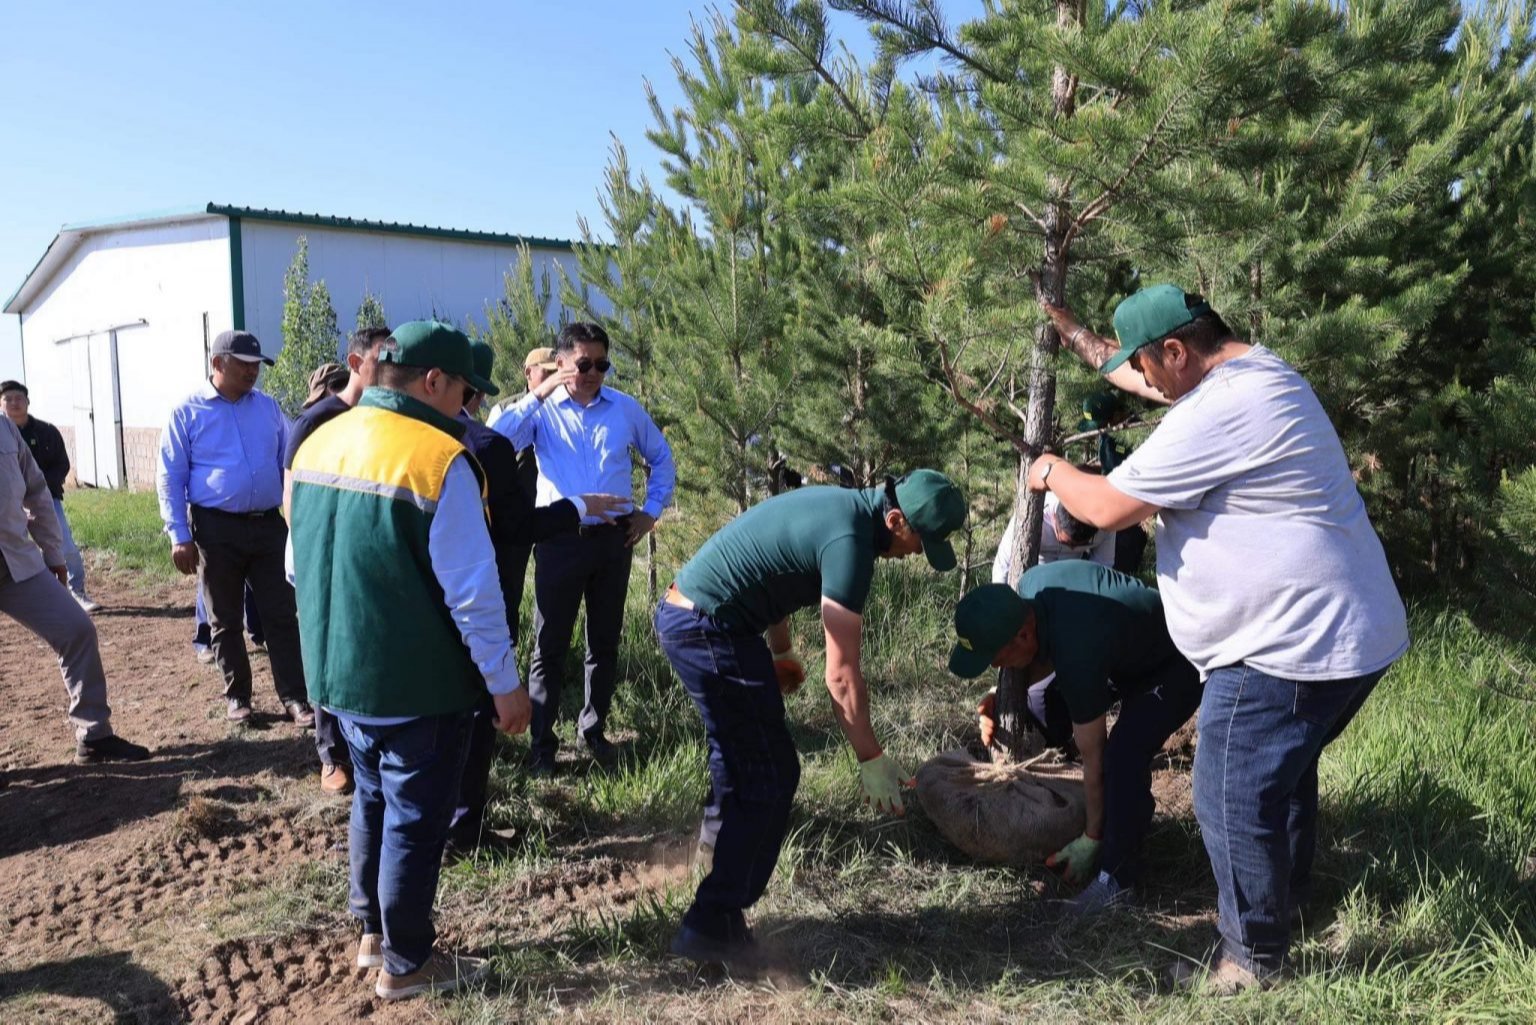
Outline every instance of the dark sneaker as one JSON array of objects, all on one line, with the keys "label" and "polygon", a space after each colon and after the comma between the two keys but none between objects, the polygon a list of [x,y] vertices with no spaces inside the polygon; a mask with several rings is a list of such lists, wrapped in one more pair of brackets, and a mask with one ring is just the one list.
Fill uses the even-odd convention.
[{"label": "dark sneaker", "polygon": [[619,760],[619,748],[601,735],[588,737],[583,737],[581,742],[595,762],[605,769],[610,769],[616,766]]},{"label": "dark sneaker", "polygon": [[285,711],[294,724],[302,728],[313,727],[315,720],[313,709],[306,701],[290,701],[285,703]]},{"label": "dark sneaker", "polygon": [[250,646],[253,650],[267,654],[268,649],[263,638],[259,638],[255,636],[249,636],[249,642]]},{"label": "dark sneaker", "polygon": [[94,740],[77,742],[77,746],[74,760],[77,765],[90,765],[111,762],[126,762],[143,761],[150,757],[150,751],[143,746],[131,743],[115,735]]},{"label": "dark sneaker", "polygon": [[488,971],[488,964],[482,959],[435,952],[423,967],[416,972],[401,977],[381,970],[374,990],[381,999],[398,1000],[433,992],[450,992],[479,981]]},{"label": "dark sneaker", "polygon": [[527,764],[528,775],[535,778],[549,778],[554,776],[556,771],[555,756],[551,753],[534,752],[530,757]]},{"label": "dark sneaker", "polygon": [[750,932],[745,930],[742,938],[730,940],[716,940],[684,924],[672,940],[669,949],[672,954],[695,962],[701,965],[717,965],[743,969],[757,968],[759,961],[759,950]]},{"label": "dark sneaker", "polygon": [[249,701],[236,698],[228,698],[227,703],[226,717],[230,722],[239,723],[244,723],[249,721],[252,711]]}]

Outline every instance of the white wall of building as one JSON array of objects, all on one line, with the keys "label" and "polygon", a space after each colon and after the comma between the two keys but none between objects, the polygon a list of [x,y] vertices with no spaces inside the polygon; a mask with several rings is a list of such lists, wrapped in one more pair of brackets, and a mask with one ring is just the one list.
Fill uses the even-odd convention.
[{"label": "white wall of building", "polygon": [[[504,295],[504,277],[518,256],[516,245],[241,219],[246,328],[262,341],[264,352],[280,349],[284,275],[294,256],[299,236],[307,237],[311,281],[326,281],[343,335],[351,331],[361,299],[368,291],[379,297],[391,324],[438,315],[461,326],[470,320],[484,327],[486,307]],[[575,277],[576,257],[569,252],[535,249],[536,275],[548,266],[554,293],[548,317],[553,324],[559,317],[557,262]],[[600,298],[602,313],[610,308]]]},{"label": "white wall of building", "polygon": [[[27,380],[34,415],[81,434],[93,410],[102,466],[116,461],[106,429],[118,417],[126,429],[160,429],[173,405],[200,384],[205,372],[204,317],[209,338],[232,325],[231,284],[227,219],[209,217],[188,222],[112,230],[86,236],[76,251],[31,304],[21,320]],[[117,388],[112,387],[112,329],[116,329]],[[101,484],[121,483],[109,475]]]}]

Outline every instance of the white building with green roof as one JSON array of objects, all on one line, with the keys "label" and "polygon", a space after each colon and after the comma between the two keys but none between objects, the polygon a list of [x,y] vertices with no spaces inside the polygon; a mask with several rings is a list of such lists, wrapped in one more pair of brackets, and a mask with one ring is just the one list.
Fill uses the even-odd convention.
[{"label": "white building with green roof", "polygon": [[529,246],[537,266],[557,281],[556,263],[575,274],[575,259],[570,241],[308,214],[209,203],[195,207],[64,226],[3,309],[20,319],[22,368],[33,414],[58,426],[69,442],[77,479],[86,486],[152,488],[159,433],[174,406],[206,377],[208,344],[221,331],[239,327],[255,333],[269,355],[280,350],[284,276],[301,235],[308,239],[310,279],[326,281],[344,333],[365,293],[377,295],[392,323],[432,316],[484,324],[484,309],[504,295],[503,279],[522,245]]}]

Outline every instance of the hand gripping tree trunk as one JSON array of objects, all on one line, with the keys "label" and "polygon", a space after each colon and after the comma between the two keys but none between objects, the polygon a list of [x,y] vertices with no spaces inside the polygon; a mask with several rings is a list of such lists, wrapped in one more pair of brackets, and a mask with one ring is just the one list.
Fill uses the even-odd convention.
[{"label": "hand gripping tree trunk", "polygon": [[[1048,322],[1036,329],[1031,358],[1024,437],[1026,454],[1021,456],[1016,488],[1015,536],[1008,576],[1010,586],[1038,559],[1043,515],[1043,494],[1027,489],[1028,468],[1050,443],[1056,393],[1054,363],[1061,341],[1053,325]],[[1045,299],[1058,306],[1064,305],[1071,215],[1069,189],[1058,177],[1052,176],[1047,185],[1051,199],[1044,213],[1044,254],[1036,286],[1036,299]],[[1027,745],[1028,685],[1024,670],[1005,670],[1000,674],[995,709],[997,732],[993,747],[995,757],[1008,758],[1023,756]],[[1058,120],[1074,116],[1076,80],[1059,64],[1054,70],[1052,85],[1053,108]],[[1064,29],[1081,23],[1084,0],[1056,0],[1057,25]]]}]

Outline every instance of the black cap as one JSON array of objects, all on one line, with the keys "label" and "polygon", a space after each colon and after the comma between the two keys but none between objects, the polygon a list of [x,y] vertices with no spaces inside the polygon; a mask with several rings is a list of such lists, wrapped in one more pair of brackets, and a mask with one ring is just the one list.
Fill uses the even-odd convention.
[{"label": "black cap", "polygon": [[215,339],[210,350],[210,357],[221,355],[230,355],[247,362],[262,362],[269,366],[273,365],[274,360],[263,355],[259,341],[252,333],[239,330],[222,331]]},{"label": "black cap", "polygon": [[30,396],[27,387],[19,381],[13,380],[0,381],[0,394],[14,390],[20,392],[25,396]]}]

